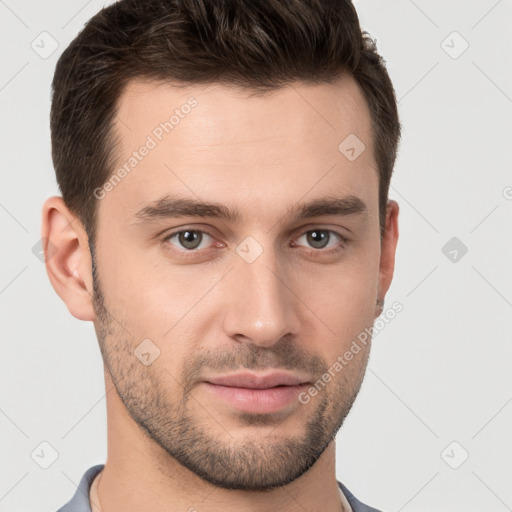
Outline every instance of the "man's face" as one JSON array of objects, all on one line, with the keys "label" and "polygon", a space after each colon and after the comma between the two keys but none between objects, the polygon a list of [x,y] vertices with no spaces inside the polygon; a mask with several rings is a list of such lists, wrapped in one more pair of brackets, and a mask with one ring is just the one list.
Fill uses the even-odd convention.
[{"label": "man's face", "polygon": [[[347,351],[358,334],[373,324],[379,279],[380,246],[378,204],[378,175],[373,152],[369,113],[361,91],[350,77],[337,83],[311,86],[297,84],[254,98],[240,90],[219,85],[176,87],[154,83],[131,82],[121,97],[115,127],[120,140],[116,171],[127,163],[119,181],[99,192],[96,249],[95,327],[105,362],[127,411],[136,423],[171,456],[202,478],[224,488],[254,490],[283,485],[303,474],[319,457],[339,429],[358,392],[367,363],[369,344],[307,401],[298,399]],[[244,373],[264,375],[281,370],[310,384],[280,390],[227,392],[229,388],[205,382],[221,376]],[[238,218],[191,215],[172,216],[164,197],[218,204],[238,213]],[[349,213],[315,210],[310,217],[297,217],[302,206],[321,199],[342,200],[352,196]],[[353,133],[367,146],[356,160],[338,145]],[[354,207],[356,197],[365,205],[364,212]],[[177,109],[172,125],[164,126]]]}]

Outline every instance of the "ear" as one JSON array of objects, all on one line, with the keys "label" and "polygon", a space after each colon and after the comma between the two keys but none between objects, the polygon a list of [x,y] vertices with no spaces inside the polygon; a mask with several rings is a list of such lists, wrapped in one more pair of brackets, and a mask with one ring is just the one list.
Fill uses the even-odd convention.
[{"label": "ear", "polygon": [[46,200],[43,206],[41,232],[43,247],[45,254],[45,266],[52,286],[63,301],[72,315],[81,320],[93,321],[95,317],[92,299],[92,262],[88,242],[88,236],[78,218],[71,213],[60,196],[53,196]]},{"label": "ear", "polygon": [[395,257],[396,249],[399,235],[398,222],[399,206],[397,202],[393,200],[389,200],[387,204],[386,213],[385,230],[381,242],[381,253],[379,275],[379,289],[378,298],[383,301],[392,281],[394,271]]}]

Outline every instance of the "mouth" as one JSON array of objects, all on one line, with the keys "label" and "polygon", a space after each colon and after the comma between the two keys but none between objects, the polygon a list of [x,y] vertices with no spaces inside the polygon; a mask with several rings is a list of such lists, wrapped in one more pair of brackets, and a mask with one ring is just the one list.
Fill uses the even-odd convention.
[{"label": "mouth", "polygon": [[297,397],[303,391],[312,383],[307,377],[283,372],[274,372],[266,375],[258,375],[245,373],[209,378],[202,383],[208,392],[221,401],[240,411],[260,414],[276,412],[299,403]]}]

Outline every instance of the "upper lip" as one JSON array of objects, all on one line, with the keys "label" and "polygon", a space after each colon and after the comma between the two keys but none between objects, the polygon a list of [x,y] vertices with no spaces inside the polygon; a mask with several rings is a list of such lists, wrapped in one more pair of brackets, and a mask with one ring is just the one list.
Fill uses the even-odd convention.
[{"label": "upper lip", "polygon": [[259,375],[248,373],[241,373],[209,378],[205,379],[205,381],[213,384],[233,387],[237,387],[259,389],[266,389],[281,385],[296,385],[309,383],[309,380],[300,376],[284,372],[274,372],[263,375]]}]

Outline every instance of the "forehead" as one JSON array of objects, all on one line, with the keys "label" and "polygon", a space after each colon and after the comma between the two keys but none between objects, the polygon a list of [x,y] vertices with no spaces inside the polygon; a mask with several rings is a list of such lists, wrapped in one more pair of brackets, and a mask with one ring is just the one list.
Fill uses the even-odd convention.
[{"label": "forehead", "polygon": [[124,168],[123,178],[108,195],[110,201],[121,201],[127,212],[166,193],[174,193],[221,202],[228,202],[236,198],[263,210],[272,205],[282,203],[285,209],[298,200],[335,192],[357,195],[370,205],[377,197],[378,175],[374,156],[370,113],[362,92],[352,76],[344,76],[334,83],[310,85],[296,83],[262,94],[254,94],[238,87],[216,84],[198,84],[183,86],[162,82],[134,80],[129,83],[120,97],[114,127],[118,140],[116,170]]},{"label": "forehead", "polygon": [[349,75],[344,75],[332,83],[310,84],[294,83],[264,93],[216,83],[207,84],[184,85],[152,81],[133,80],[128,83],[118,101],[118,113],[114,127],[124,135],[124,142],[129,143],[134,135],[169,120],[175,112],[180,121],[190,113],[186,105],[193,97],[200,108],[193,108],[191,119],[182,125],[179,130],[175,118],[174,135],[181,133],[199,138],[197,142],[217,144],[240,141],[245,135],[264,130],[273,136],[289,137],[306,133],[313,141],[317,128],[323,134],[329,130],[339,138],[353,130],[368,146],[372,144],[370,133],[370,115],[364,95],[354,78]]}]

